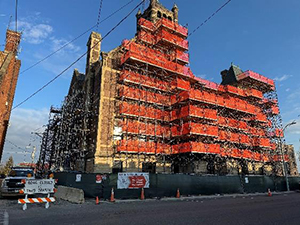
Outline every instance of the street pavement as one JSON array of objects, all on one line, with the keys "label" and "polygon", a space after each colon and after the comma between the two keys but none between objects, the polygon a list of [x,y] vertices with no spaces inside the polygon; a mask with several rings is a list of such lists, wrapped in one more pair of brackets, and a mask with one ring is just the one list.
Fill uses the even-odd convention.
[{"label": "street pavement", "polygon": [[17,199],[0,199],[0,224],[10,224],[14,225],[23,224],[38,224],[42,225],[53,224],[115,224],[179,224],[198,224],[213,225],[217,224],[228,225],[283,225],[300,225],[300,193],[293,193],[273,195],[272,198],[266,195],[240,195],[200,197],[193,197],[177,199],[148,200],[144,201],[119,201],[116,203],[112,203],[100,201],[100,205],[95,205],[94,199],[88,199],[85,203],[80,205],[71,203],[64,201],[58,201],[51,205],[49,209],[45,209],[43,204],[29,204],[27,210],[23,211],[21,205],[17,205]]}]

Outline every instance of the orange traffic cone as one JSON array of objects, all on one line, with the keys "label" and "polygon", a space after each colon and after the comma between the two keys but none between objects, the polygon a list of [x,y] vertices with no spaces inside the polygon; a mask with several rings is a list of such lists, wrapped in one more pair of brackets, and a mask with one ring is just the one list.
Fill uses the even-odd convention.
[{"label": "orange traffic cone", "polygon": [[271,191],[270,190],[269,188],[268,191],[268,196],[271,197],[272,195]]},{"label": "orange traffic cone", "polygon": [[141,195],[140,199],[143,200],[145,199],[144,190],[142,187],[141,191]]},{"label": "orange traffic cone", "polygon": [[114,193],[114,189],[112,187],[111,193],[110,202],[115,202]]},{"label": "orange traffic cone", "polygon": [[99,203],[99,199],[97,195],[96,197],[96,205],[100,204]]},{"label": "orange traffic cone", "polygon": [[177,189],[176,198],[180,198],[180,193],[179,188]]}]

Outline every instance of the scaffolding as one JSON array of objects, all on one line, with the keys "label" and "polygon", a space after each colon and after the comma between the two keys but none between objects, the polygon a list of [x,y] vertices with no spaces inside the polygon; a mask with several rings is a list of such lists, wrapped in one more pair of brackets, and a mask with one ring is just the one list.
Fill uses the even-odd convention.
[{"label": "scaffolding", "polygon": [[[231,85],[220,85],[194,76],[189,67],[185,66],[189,63],[187,29],[165,18],[160,19],[155,24],[141,17],[138,21],[138,30],[136,41],[125,40],[122,44],[124,54],[121,59],[121,72],[119,78],[118,98],[119,102],[117,112],[121,134],[116,146],[117,152],[129,154],[148,155],[155,155],[157,162],[162,155],[172,163],[173,172],[196,171],[190,168],[193,160],[204,159],[207,163],[206,173],[224,173],[224,166],[228,173],[234,172],[248,175],[250,169],[257,174],[267,174],[267,166],[271,165],[273,174],[279,174],[277,166],[281,156],[278,150],[282,135],[282,126],[279,113],[277,96],[274,81],[252,71],[247,71],[238,75],[236,83]],[[177,164],[186,169],[180,170],[176,169]],[[284,156],[284,160],[288,161],[288,157]]]},{"label": "scaffolding", "polygon": [[252,71],[241,71],[235,76],[236,81],[229,84],[218,84],[195,76],[189,67],[188,40],[188,29],[166,18],[160,18],[155,23],[141,17],[137,19],[138,29],[135,39],[124,40],[120,46],[109,53],[102,53],[102,62],[97,62],[88,69],[85,77],[78,76],[80,86],[72,86],[60,110],[50,110],[49,123],[44,135],[39,162],[42,168],[87,171],[93,171],[86,168],[88,160],[95,160],[90,165],[94,166],[101,163],[112,167],[112,172],[130,171],[186,173],[235,174],[243,175],[252,174],[282,175],[282,161],[290,161],[286,154],[282,155],[280,151],[283,141],[282,122],[280,116],[276,91],[274,81]]}]

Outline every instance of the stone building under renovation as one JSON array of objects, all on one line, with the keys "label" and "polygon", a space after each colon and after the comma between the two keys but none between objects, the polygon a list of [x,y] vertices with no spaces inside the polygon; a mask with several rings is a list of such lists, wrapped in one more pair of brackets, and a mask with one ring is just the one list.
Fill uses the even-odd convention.
[{"label": "stone building under renovation", "polygon": [[168,173],[238,174],[282,174],[282,162],[291,160],[287,154],[282,154],[283,133],[274,81],[253,71],[244,71],[232,64],[229,69],[221,71],[222,83],[218,84],[195,76],[188,66],[189,60],[188,29],[178,24],[178,9],[176,5],[169,11],[156,0],[151,0],[148,8],[143,12],[137,12],[137,32],[133,39],[123,41],[121,45],[109,52],[101,52],[101,35],[92,31],[87,44],[88,51],[85,74],[75,70],[68,93],[61,108],[51,108],[48,126],[43,137],[39,162],[40,168],[97,172],[143,171],[147,172]]},{"label": "stone building under renovation", "polygon": [[10,116],[14,98],[17,81],[18,80],[19,70],[21,65],[21,61],[17,59],[18,48],[21,38],[21,34],[15,31],[7,30],[6,35],[6,41],[4,51],[0,51],[0,161],[1,161],[4,145],[6,135],[9,123]]}]

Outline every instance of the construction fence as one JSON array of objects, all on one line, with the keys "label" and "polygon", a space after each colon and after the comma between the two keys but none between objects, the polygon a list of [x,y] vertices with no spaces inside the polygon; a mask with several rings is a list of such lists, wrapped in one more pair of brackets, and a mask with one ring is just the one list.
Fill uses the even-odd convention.
[{"label": "construction fence", "polygon": [[[279,192],[282,191],[286,191],[286,186],[285,177],[264,176],[256,175],[247,176],[229,175],[225,176],[203,175],[179,174],[149,174],[150,182],[150,188],[145,189],[145,197],[150,198],[175,197],[178,187],[182,196],[197,195],[239,194],[246,193],[267,192],[268,189]],[[120,199],[138,199],[141,194],[141,189],[117,189],[118,174],[100,174],[92,173],[86,174],[61,172],[63,173],[55,173],[55,179],[58,179],[58,185],[73,187],[82,189],[84,192],[86,197],[98,197],[106,199],[110,199],[111,189],[114,188],[115,198]],[[299,190],[300,186],[300,177],[289,177],[290,190]],[[80,174],[81,179],[78,182],[78,174]]]}]

